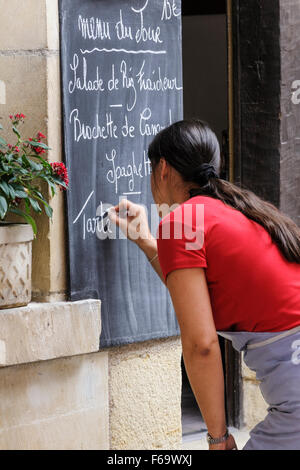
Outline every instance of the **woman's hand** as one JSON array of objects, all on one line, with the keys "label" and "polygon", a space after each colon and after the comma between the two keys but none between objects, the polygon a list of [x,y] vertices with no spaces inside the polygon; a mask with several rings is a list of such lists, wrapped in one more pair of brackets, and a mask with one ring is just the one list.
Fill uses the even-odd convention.
[{"label": "woman's hand", "polygon": [[227,440],[226,441],[219,444],[209,445],[209,450],[238,450],[234,437],[230,434]]},{"label": "woman's hand", "polygon": [[136,204],[126,199],[122,199],[120,203],[109,210],[108,218],[117,225],[128,239],[134,242],[141,247],[154,238],[150,231],[146,211],[144,206]]},{"label": "woman's hand", "polygon": [[109,211],[108,216],[111,221],[119,226],[128,239],[136,243],[139,248],[145,253],[149,261],[154,260],[150,263],[164,284],[165,283],[164,279],[157,255],[157,241],[152,235],[149,227],[146,210],[142,205],[135,204],[125,198],[116,206],[112,207]]}]

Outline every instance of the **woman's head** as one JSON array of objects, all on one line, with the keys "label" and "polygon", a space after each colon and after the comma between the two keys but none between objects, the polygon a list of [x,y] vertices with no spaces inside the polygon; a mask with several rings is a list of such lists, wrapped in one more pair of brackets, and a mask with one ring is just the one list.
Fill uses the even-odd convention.
[{"label": "woman's head", "polygon": [[288,261],[300,263],[300,228],[287,216],[281,212],[271,203],[262,199],[250,190],[241,187],[218,177],[222,168],[222,163],[217,137],[207,124],[199,120],[185,120],[174,123],[157,134],[149,147],[148,152],[153,171],[151,177],[151,187],[155,204],[167,203],[170,207],[175,203],[180,203],[196,195],[206,195],[220,200],[226,204],[241,212],[247,217],[264,227]]},{"label": "woman's head", "polygon": [[198,194],[202,187],[207,194],[212,191],[214,178],[219,175],[221,166],[220,150],[218,140],[215,134],[206,123],[200,120],[183,120],[173,124],[159,132],[150,144],[148,151],[148,155],[151,162],[153,172],[151,181],[153,196],[156,202],[181,202],[176,200],[170,201],[177,190],[179,194],[186,193],[186,198],[191,197],[193,188],[197,189]]}]

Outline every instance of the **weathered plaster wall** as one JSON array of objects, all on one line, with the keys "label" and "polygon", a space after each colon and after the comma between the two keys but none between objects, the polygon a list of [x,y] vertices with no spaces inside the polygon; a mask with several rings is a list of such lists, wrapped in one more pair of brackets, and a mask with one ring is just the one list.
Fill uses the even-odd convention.
[{"label": "weathered plaster wall", "polygon": [[182,437],[181,418],[181,345],[180,336],[153,341],[147,341],[126,346],[109,348],[109,389],[110,421],[110,449],[180,449]]},{"label": "weathered plaster wall", "polygon": [[259,388],[259,382],[256,378],[256,374],[252,371],[242,362],[242,371],[243,389],[242,393],[243,397],[243,420],[245,425],[248,429],[252,429],[259,422],[263,420],[267,413],[267,409],[268,405],[263,398]]}]

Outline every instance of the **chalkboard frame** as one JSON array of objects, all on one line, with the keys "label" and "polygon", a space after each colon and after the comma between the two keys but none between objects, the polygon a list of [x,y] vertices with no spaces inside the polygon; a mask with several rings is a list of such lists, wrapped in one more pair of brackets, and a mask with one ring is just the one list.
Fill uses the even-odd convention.
[{"label": "chalkboard frame", "polygon": [[[175,316],[175,328],[171,331],[167,329],[173,326],[173,320],[163,331],[154,333],[147,337],[138,339],[134,338],[126,337],[125,341],[121,341],[117,338],[111,342],[107,343],[100,341],[101,348],[141,341],[151,339],[166,338],[164,337],[176,336],[180,334],[179,327]],[[68,300],[71,301],[79,300],[81,297],[78,298],[76,293],[72,292],[72,287],[70,267],[71,263],[70,246],[69,242],[70,238],[70,226],[68,222],[66,231],[67,235],[66,239],[68,268],[67,276],[68,282]],[[62,92],[62,114],[63,118],[62,122],[63,148],[63,158],[66,164],[68,160],[66,154],[66,134],[65,130],[66,112],[64,98]],[[59,0],[59,20],[60,50],[63,41],[62,14],[62,5],[65,0]],[[64,206],[67,215],[68,213],[68,195],[64,199]],[[62,61],[60,62],[61,80],[61,86],[63,91],[63,82]],[[92,290],[90,293],[92,299],[94,298],[94,294]],[[154,276],[158,276],[154,272],[153,270]]]}]

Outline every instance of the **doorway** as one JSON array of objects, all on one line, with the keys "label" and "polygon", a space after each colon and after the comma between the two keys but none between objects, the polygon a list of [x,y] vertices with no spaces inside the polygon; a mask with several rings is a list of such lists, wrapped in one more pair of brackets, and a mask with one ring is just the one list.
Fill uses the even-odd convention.
[{"label": "doorway", "polygon": [[[223,161],[223,167],[220,177],[229,180],[230,171],[229,152],[229,127],[228,118],[229,114],[228,93],[228,36],[227,32],[228,24],[227,5],[226,0],[211,0],[197,4],[186,0],[182,0],[182,41],[184,118],[199,118],[207,122],[215,132],[219,140]],[[240,359],[233,349],[230,342],[219,337],[225,380],[225,402],[228,425],[239,427],[239,384],[240,378],[239,369]],[[183,441],[196,438],[199,433],[206,431],[206,427],[189,383],[183,360],[181,357],[182,373],[182,427]]]}]

